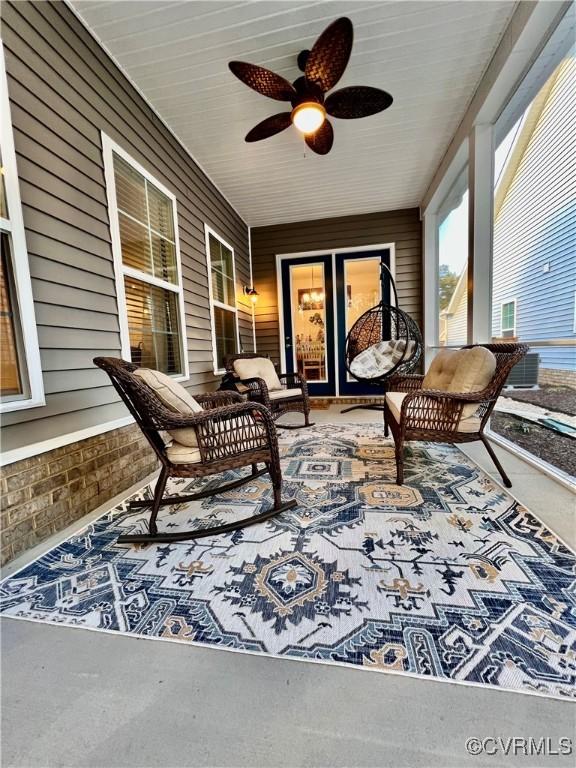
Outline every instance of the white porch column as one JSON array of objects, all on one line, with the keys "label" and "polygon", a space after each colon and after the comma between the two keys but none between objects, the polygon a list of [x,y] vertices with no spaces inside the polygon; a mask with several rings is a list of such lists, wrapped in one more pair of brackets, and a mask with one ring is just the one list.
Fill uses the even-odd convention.
[{"label": "white porch column", "polygon": [[469,137],[469,246],[467,294],[468,302],[468,343],[485,343],[491,341],[491,283],[493,228],[493,171],[494,163],[493,140],[493,129],[491,125],[474,125]]},{"label": "white porch column", "polygon": [[424,343],[424,370],[427,370],[435,354],[435,346],[438,342],[438,294],[437,275],[438,243],[437,214],[427,211],[423,217],[423,327],[422,332]]}]

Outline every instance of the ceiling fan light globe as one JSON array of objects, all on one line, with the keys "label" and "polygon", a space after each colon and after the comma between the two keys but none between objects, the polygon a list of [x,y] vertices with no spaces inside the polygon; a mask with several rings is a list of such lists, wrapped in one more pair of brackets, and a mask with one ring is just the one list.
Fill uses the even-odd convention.
[{"label": "ceiling fan light globe", "polygon": [[316,102],[305,102],[295,107],[291,115],[292,122],[299,131],[306,135],[315,133],[323,124],[326,116],[326,112],[323,106]]}]

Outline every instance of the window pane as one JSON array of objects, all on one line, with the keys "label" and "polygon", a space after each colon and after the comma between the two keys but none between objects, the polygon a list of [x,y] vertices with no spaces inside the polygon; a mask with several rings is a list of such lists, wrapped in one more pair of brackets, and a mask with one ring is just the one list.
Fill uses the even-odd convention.
[{"label": "window pane", "polygon": [[156,232],[164,237],[174,241],[173,211],[171,200],[167,197],[151,184],[147,182],[150,227]]},{"label": "window pane", "polygon": [[237,352],[236,324],[236,316],[234,312],[217,307],[214,307],[214,317],[216,341],[217,363],[218,370],[223,370],[225,356],[229,354],[233,354]]},{"label": "window pane", "polygon": [[[565,472],[574,475],[574,439],[570,434],[576,389],[576,327],[575,322],[576,256],[576,136],[573,119],[576,112],[576,61],[573,47],[561,61],[557,45],[552,53],[545,49],[527,79],[513,96],[495,126],[493,263],[492,268],[492,332],[494,341],[515,339],[529,346],[528,355],[513,369],[491,419],[491,428],[521,448]],[[530,103],[527,96],[533,93],[537,83],[543,83]]]},{"label": "window pane", "polygon": [[145,183],[144,177],[118,156],[114,154],[114,163],[116,194],[117,204],[118,209],[128,214],[143,224],[147,225],[148,220],[146,204]]},{"label": "window pane", "polygon": [[326,317],[324,264],[318,263],[292,266],[290,270],[292,305],[292,320],[294,339],[293,347],[295,369],[309,381],[326,381],[326,357],[325,328]]},{"label": "window pane", "polygon": [[178,296],[175,292],[156,287],[127,277],[125,281],[126,300],[132,361],[137,364],[162,371],[168,374],[182,373],[181,353],[179,335],[179,319]]},{"label": "window pane", "polygon": [[153,276],[174,284],[178,283],[176,259],[176,250],[174,244],[152,232],[151,237],[153,260]]},{"label": "window pane", "polygon": [[128,218],[119,212],[120,241],[121,239],[122,260],[124,265],[153,275],[150,248],[150,241],[148,230],[143,226]]},{"label": "window pane", "polygon": [[16,304],[13,298],[12,281],[9,272],[9,240],[8,235],[2,234],[1,241],[0,308],[0,392],[3,398],[22,394],[23,390],[19,367],[19,359],[16,332],[17,320],[15,316]]},{"label": "window pane", "polygon": [[225,276],[233,280],[233,258],[232,251],[225,246],[218,240],[214,237],[211,234],[209,238],[210,248],[211,266],[213,271],[215,270],[220,272]]},{"label": "window pane", "polygon": [[439,321],[438,325],[439,335],[439,345],[444,346],[459,346],[467,343],[467,275],[468,253],[468,198],[467,177],[468,171],[466,167],[450,191],[439,212],[438,249]]},{"label": "window pane", "polygon": [[234,286],[233,280],[225,276],[220,272],[216,270],[212,270],[212,283],[213,299],[233,307],[235,305]]}]

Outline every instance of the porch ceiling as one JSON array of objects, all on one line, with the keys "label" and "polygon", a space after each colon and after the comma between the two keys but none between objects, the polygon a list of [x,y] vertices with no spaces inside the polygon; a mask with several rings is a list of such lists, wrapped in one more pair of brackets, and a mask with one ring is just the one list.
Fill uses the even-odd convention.
[{"label": "porch ceiling", "polygon": [[[73,6],[217,185],[251,226],[417,206],[467,107],[517,3],[508,0],[495,2],[427,1],[391,2],[275,0],[228,2],[189,0],[184,2],[125,0],[110,2],[73,0]],[[297,77],[296,54],[311,45],[328,23],[342,15],[349,15],[355,25],[355,42],[350,64],[338,87],[355,84],[380,86],[394,95],[394,104],[387,112],[359,121],[334,120],[335,142],[331,153],[323,158],[308,151],[294,127],[262,143],[246,144],[243,137],[252,126],[267,116],[284,110],[284,105],[258,95],[236,80],[227,69],[228,60],[241,59],[267,67],[292,80]]]}]

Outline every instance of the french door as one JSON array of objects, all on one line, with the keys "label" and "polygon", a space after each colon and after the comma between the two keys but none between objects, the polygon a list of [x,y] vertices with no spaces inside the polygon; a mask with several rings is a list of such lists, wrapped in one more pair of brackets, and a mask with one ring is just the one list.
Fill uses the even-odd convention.
[{"label": "french door", "polygon": [[[368,251],[353,251],[281,258],[280,283],[284,355],[283,363],[287,372],[300,372],[307,380],[310,393],[317,396],[362,396],[374,394],[374,389],[353,379],[346,370],[345,361],[346,338],[350,329],[361,315],[381,300],[381,262],[390,267],[390,248],[376,248]],[[389,302],[390,292],[389,281],[384,279],[384,299]]]},{"label": "french door", "polygon": [[334,396],[336,389],[335,358],[332,352],[334,348],[334,328],[333,273],[332,254],[282,260],[281,272],[285,360],[286,372],[298,372],[306,378],[311,395]]}]

